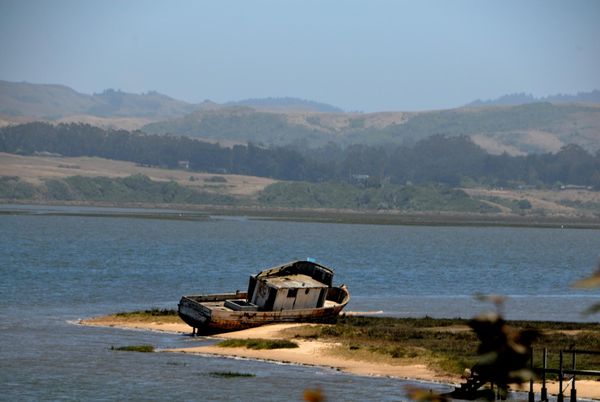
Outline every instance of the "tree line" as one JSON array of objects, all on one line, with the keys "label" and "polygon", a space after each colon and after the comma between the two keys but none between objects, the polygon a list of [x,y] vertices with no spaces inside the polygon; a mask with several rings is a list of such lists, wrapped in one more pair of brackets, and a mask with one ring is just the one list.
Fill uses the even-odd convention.
[{"label": "tree line", "polygon": [[142,165],[172,168],[186,166],[195,171],[252,175],[285,180],[319,182],[354,182],[366,186],[378,186],[387,181],[397,184],[438,183],[451,186],[457,186],[472,183],[506,187],[520,184],[540,186],[563,184],[590,186],[600,190],[600,151],[593,154],[576,145],[566,145],[558,153],[532,154],[526,156],[490,155],[465,136],[449,137],[439,135],[426,138],[412,145],[388,146],[351,145],[345,148],[332,143],[316,149],[293,147],[261,147],[251,144],[234,146],[229,148],[183,136],[151,135],[139,131],[107,130],[84,124],[64,124],[54,125],[38,122],[0,128],[0,152],[28,155],[45,152],[69,157],[92,156],[135,162]]}]

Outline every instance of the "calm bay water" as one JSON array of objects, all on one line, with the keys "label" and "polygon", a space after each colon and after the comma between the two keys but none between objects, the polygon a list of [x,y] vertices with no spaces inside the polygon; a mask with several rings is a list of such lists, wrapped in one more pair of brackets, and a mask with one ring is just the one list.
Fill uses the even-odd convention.
[{"label": "calm bay water", "polygon": [[[163,348],[212,342],[208,340],[138,331],[81,327],[72,323],[79,319],[108,313],[154,307],[175,308],[181,295],[246,289],[248,276],[258,270],[299,258],[312,257],[336,270],[335,283],[347,283],[352,295],[350,311],[379,311],[395,316],[469,317],[492,308],[473,299],[475,292],[509,295],[506,311],[507,318],[576,321],[598,320],[598,316],[584,316],[579,313],[600,298],[600,292],[571,289],[570,283],[591,273],[600,255],[600,232],[591,230],[380,226],[282,222],[215,217],[204,220],[163,220],[120,217],[53,216],[41,215],[0,215],[0,387],[2,400],[74,400],[91,399],[114,400],[301,400],[302,389],[321,386],[332,400],[402,400],[402,380],[356,377],[324,369],[252,361],[164,354],[115,353],[109,347],[147,343]],[[256,374],[255,378],[218,379],[208,375],[214,371],[238,371]]]}]

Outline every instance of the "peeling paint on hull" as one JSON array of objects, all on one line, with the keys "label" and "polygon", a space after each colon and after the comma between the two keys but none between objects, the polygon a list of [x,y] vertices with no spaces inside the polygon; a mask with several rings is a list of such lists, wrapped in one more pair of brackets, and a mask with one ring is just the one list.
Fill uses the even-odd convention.
[{"label": "peeling paint on hull", "polygon": [[213,333],[245,329],[271,323],[290,322],[333,322],[349,301],[350,295],[346,286],[332,287],[332,281],[334,273],[332,269],[319,264],[312,260],[291,261],[292,262],[264,270],[250,277],[248,292],[241,292],[182,297],[178,306],[179,317],[193,328],[193,333]]},{"label": "peeling paint on hull", "polygon": [[[182,320],[200,333],[205,334],[240,330],[272,323],[289,322],[333,322],[350,300],[350,295],[345,287],[331,287],[324,307],[308,309],[272,311],[236,311],[228,309],[224,305],[225,300],[233,300],[247,297],[245,293],[240,292],[225,294],[197,296],[185,296],[180,299],[178,312]],[[329,296],[337,298],[332,301]]]}]

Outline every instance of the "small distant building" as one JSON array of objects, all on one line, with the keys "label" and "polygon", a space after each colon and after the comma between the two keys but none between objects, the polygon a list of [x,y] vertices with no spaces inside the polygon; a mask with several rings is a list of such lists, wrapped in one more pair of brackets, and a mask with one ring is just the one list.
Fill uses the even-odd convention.
[{"label": "small distant building", "polygon": [[62,155],[58,153],[54,153],[46,151],[43,151],[39,152],[37,151],[33,153],[34,156],[51,157],[62,157]]},{"label": "small distant building", "polygon": [[593,187],[591,186],[577,185],[562,185],[561,188],[561,190],[592,190]]},{"label": "small distant building", "polygon": [[186,160],[180,160],[182,161],[178,161],[178,167],[182,169],[189,170],[190,168],[190,162]]},{"label": "small distant building", "polygon": [[351,183],[360,184],[364,184],[370,181],[370,175],[366,174],[354,174],[350,176],[350,179]]},{"label": "small distant building", "polygon": [[366,174],[355,174],[357,175],[352,175],[352,179],[358,182],[363,181],[365,181],[369,179],[370,177],[370,175]]},{"label": "small distant building", "polygon": [[517,186],[518,191],[519,190],[531,190],[537,188],[533,185],[531,185],[521,184]]}]

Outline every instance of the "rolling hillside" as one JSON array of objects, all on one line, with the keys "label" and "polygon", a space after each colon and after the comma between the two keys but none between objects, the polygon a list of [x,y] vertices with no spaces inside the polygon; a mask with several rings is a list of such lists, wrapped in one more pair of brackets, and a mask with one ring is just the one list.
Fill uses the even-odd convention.
[{"label": "rolling hillside", "polygon": [[[433,135],[468,136],[478,145],[493,154],[521,155],[535,153],[555,152],[568,144],[576,144],[594,153],[600,149],[600,104],[594,104],[599,91],[571,96],[567,95],[546,98],[541,102],[530,96],[517,94],[498,101],[480,102],[472,107],[436,111],[412,112],[344,113],[334,106],[295,98],[251,99],[223,104],[207,101],[197,104],[183,102],[155,92],[132,94],[113,90],[91,95],[81,94],[66,86],[19,83],[0,81],[0,126],[38,120],[54,122],[81,122],[105,128],[134,130],[139,129],[151,134],[169,134],[190,136],[224,144],[244,144],[250,142],[267,146],[293,145],[303,148],[312,148],[334,143],[343,146],[354,144],[381,145],[396,144],[411,144]],[[520,100],[523,104],[509,105]],[[580,100],[585,103],[567,103]]]},{"label": "rolling hillside", "polygon": [[556,152],[564,145],[573,143],[592,151],[600,150],[600,106],[567,104],[534,103],[517,106],[502,106],[471,109],[459,109],[414,113],[395,112],[363,114],[355,113],[283,113],[259,111],[250,108],[236,107],[196,112],[177,119],[148,124],[142,128],[145,132],[156,134],[175,134],[214,139],[261,143],[267,145],[281,145],[292,144],[316,147],[332,142],[342,145],[357,144],[395,144],[412,143],[433,135],[458,136],[465,135],[492,154],[508,153],[512,155],[535,153]]},{"label": "rolling hillside", "polygon": [[142,117],[155,119],[164,119],[182,116],[196,109],[194,105],[179,101],[155,92],[150,92],[143,94],[135,94],[109,89],[99,94],[88,95],[77,92],[68,86],[24,83],[16,83],[5,81],[0,81],[0,115],[26,117],[53,120],[75,115],[105,117]]},{"label": "rolling hillside", "polygon": [[90,121],[91,117],[108,119],[129,118],[144,118],[153,121],[180,117],[198,110],[213,110],[233,106],[249,106],[258,110],[275,110],[283,112],[295,111],[326,112],[341,112],[341,109],[325,104],[291,97],[281,98],[251,99],[233,102],[222,105],[208,100],[197,104],[177,100],[154,91],[141,94],[135,94],[112,89],[108,89],[100,93],[90,95],[81,93],[63,85],[35,84],[24,82],[19,83],[0,80],[0,116],[55,120],[68,118],[73,116]]},{"label": "rolling hillside", "polygon": [[495,99],[485,100],[476,100],[465,106],[468,107],[502,106],[513,106],[531,103],[547,102],[554,103],[568,103],[591,104],[600,104],[600,90],[594,90],[590,92],[581,92],[575,95],[560,94],[543,97],[534,97],[533,95],[524,93],[515,93],[501,96]]}]

